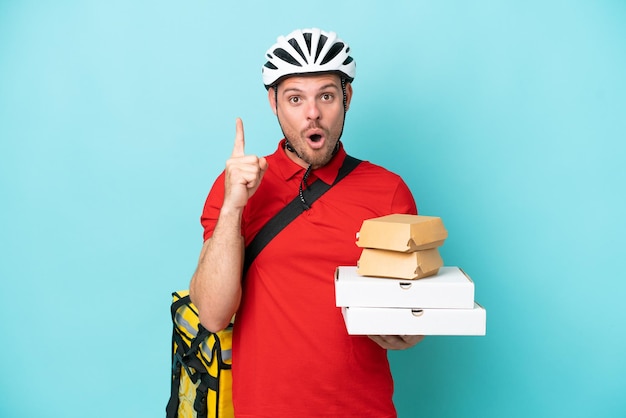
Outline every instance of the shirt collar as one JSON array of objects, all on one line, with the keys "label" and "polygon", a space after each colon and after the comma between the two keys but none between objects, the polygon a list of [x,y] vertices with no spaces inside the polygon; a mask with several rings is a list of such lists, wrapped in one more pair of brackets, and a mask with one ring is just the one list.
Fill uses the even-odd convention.
[{"label": "shirt collar", "polygon": [[[309,184],[318,178],[327,184],[332,184],[335,180],[346,156],[346,153],[341,142],[339,149],[328,164],[312,171],[309,177]],[[304,171],[305,169],[300,166],[289,158],[284,147],[285,143],[285,139],[282,139],[279,143],[277,153],[281,161],[280,170],[282,175],[285,180],[289,180],[299,173]]]}]

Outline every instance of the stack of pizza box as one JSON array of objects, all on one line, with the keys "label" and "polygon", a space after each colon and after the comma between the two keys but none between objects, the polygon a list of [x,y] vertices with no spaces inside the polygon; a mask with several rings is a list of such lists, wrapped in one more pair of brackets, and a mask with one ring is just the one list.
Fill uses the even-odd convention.
[{"label": "stack of pizza box", "polygon": [[486,335],[486,310],[474,301],[474,282],[460,267],[445,267],[439,251],[448,235],[441,218],[432,216],[394,214],[364,221],[358,234],[356,244],[363,249],[357,266],[341,266],[336,269],[335,278],[336,305],[341,308],[349,335]]}]

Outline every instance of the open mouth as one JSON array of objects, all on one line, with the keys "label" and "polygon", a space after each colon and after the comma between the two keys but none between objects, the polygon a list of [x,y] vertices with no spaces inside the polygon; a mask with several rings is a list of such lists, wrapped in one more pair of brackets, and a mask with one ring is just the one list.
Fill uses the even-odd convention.
[{"label": "open mouth", "polygon": [[314,134],[309,137],[312,142],[316,143],[322,140],[322,136],[318,134]]}]

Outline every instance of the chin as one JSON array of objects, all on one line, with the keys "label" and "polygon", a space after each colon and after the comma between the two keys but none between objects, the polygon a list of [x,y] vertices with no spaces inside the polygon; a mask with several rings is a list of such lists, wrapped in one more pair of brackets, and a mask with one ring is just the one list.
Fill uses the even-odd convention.
[{"label": "chin", "polygon": [[313,169],[321,168],[322,167],[326,165],[331,161],[332,157],[332,153],[330,152],[325,151],[324,155],[317,155],[312,158],[309,159],[310,163],[311,164]]}]

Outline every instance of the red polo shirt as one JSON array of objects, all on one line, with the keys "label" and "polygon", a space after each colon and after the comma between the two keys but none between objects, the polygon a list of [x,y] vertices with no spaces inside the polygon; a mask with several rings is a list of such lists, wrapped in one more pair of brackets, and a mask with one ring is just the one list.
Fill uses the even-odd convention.
[{"label": "red polo shirt", "polygon": [[[237,417],[355,417],[396,417],[392,401],[393,383],[385,350],[365,336],[348,336],[340,309],[334,306],[334,270],[341,265],[355,265],[362,250],[355,245],[355,236],[363,220],[393,213],[417,214],[417,210],[411,192],[399,176],[368,162],[362,162],[354,171],[332,188],[274,238],[255,260],[243,282],[243,298],[235,323],[233,342],[233,399]],[[296,196],[305,170],[286,157],[282,140],[276,152],[266,158],[269,166],[257,191],[250,199],[243,213],[242,230],[247,245],[265,223]],[[224,194],[224,173],[215,182],[207,199],[201,221],[205,229],[205,240],[212,235]],[[343,146],[327,166],[313,171],[309,177],[309,185],[318,178],[329,184],[333,182],[346,155]]]}]

